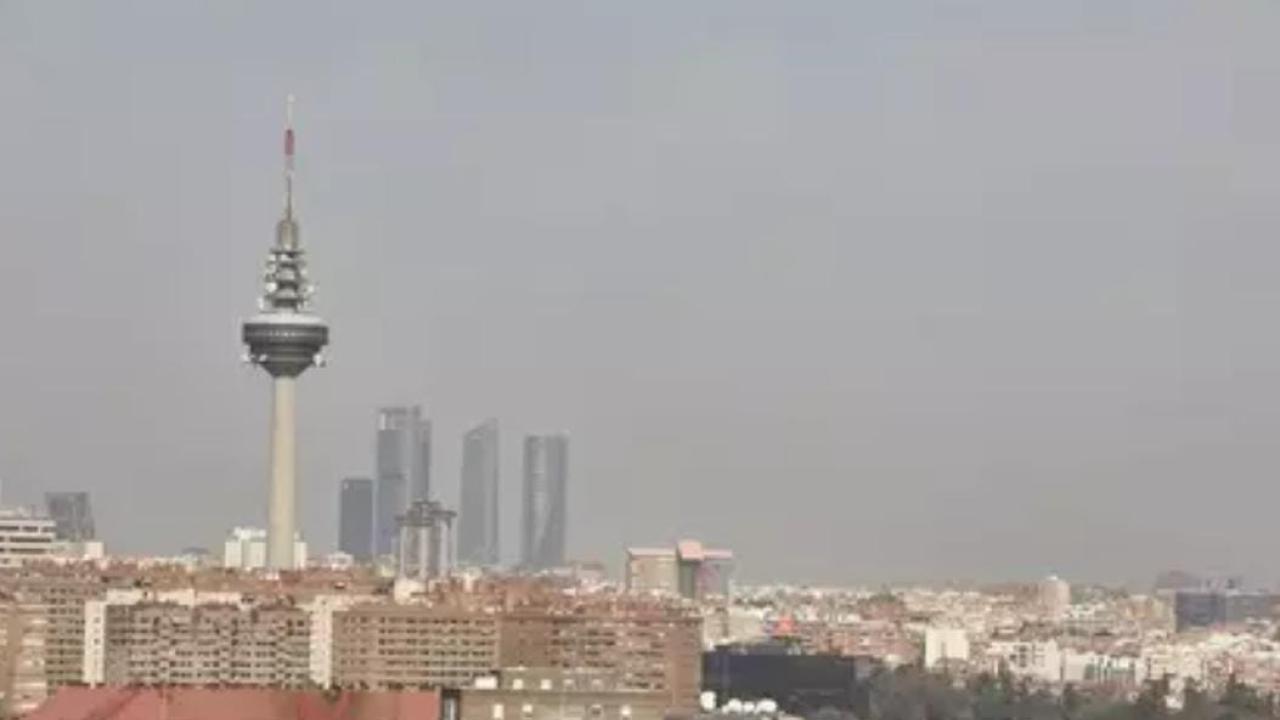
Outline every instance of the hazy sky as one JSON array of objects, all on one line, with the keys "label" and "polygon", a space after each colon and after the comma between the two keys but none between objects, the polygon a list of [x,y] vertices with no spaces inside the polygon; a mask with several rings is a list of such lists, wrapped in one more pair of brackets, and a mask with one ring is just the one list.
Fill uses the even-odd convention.
[{"label": "hazy sky", "polygon": [[254,310],[258,276],[280,207],[280,129],[285,94],[298,95],[299,206],[322,313],[333,325],[331,365],[301,382],[301,520],[317,549],[333,546],[339,478],[371,472],[375,407],[421,401],[435,421],[437,494],[455,502],[462,431],[491,414],[503,422],[503,555],[516,554],[520,435],[550,429],[572,433],[570,554],[619,563],[623,547],[691,536],[736,549],[744,577],[843,583],[900,579],[1064,577],[1146,582],[1162,567],[1242,572],[1260,584],[1280,579],[1280,42],[1280,5],[1272,1],[1054,0],[359,3],[160,2],[66,3],[0,0],[0,470],[6,502],[35,502],[46,489],[90,489],[102,536],[118,551],[162,551],[219,543],[227,527],[265,518],[268,379],[239,363],[238,321]]}]

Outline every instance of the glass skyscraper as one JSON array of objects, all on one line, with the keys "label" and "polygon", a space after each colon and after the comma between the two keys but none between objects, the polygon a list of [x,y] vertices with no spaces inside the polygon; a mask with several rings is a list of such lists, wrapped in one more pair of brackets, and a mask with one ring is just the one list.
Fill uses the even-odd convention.
[{"label": "glass skyscraper", "polygon": [[49,492],[45,495],[47,514],[55,521],[57,538],[64,541],[81,542],[95,539],[95,527],[88,493],[81,491],[73,492]]},{"label": "glass skyscraper", "polygon": [[366,562],[373,557],[374,518],[374,481],[368,478],[346,478],[341,483],[339,503],[339,550],[350,555],[357,561]]},{"label": "glass skyscraper", "polygon": [[394,553],[398,534],[397,517],[405,512],[413,501],[430,499],[431,431],[430,422],[423,417],[421,406],[387,407],[378,412],[376,442],[376,483],[375,550],[379,555]]},{"label": "glass skyscraper", "polygon": [[496,420],[489,419],[466,433],[463,438],[458,549],[458,559],[461,563],[478,566],[493,566],[499,562],[499,428]]},{"label": "glass skyscraper", "polygon": [[569,437],[564,434],[526,436],[524,444],[524,476],[522,532],[522,566],[529,570],[543,570],[563,566],[565,562],[567,519],[567,482],[569,455],[568,447]]}]

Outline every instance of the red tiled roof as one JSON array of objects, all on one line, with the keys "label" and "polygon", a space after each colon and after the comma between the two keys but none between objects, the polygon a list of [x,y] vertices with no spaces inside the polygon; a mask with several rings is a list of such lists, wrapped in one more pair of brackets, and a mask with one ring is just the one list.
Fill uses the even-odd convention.
[{"label": "red tiled roof", "polygon": [[410,720],[439,720],[441,694],[437,691],[343,692],[335,696],[316,691],[234,688],[187,688],[70,687],[62,689],[28,716],[27,720]]}]

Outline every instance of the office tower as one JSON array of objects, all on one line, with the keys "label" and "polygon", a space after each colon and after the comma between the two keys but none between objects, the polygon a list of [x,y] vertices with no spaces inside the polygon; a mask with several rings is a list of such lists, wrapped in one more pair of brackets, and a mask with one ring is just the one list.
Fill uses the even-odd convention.
[{"label": "office tower", "polygon": [[80,542],[95,540],[95,528],[88,492],[50,492],[45,494],[47,514],[55,521],[57,538],[65,541]]},{"label": "office tower", "polygon": [[356,561],[367,562],[373,557],[374,481],[368,478],[346,478],[341,483],[339,503],[339,550],[352,556]]},{"label": "office tower", "polygon": [[562,566],[565,561],[567,510],[568,436],[564,434],[526,436],[524,444],[524,476],[522,532],[522,566],[528,570],[543,570]]},{"label": "office tower", "polygon": [[464,434],[461,478],[458,550],[459,562],[470,565],[493,566],[499,562],[499,429],[496,419],[490,419]]},{"label": "office tower", "polygon": [[1053,621],[1062,621],[1066,616],[1071,604],[1071,592],[1069,583],[1052,574],[1040,582],[1037,587],[1038,603],[1046,618]]},{"label": "office tower", "polygon": [[412,501],[429,499],[429,480],[431,456],[430,423],[423,418],[421,406],[390,407],[379,410],[377,421],[376,448],[376,502],[377,508],[375,524],[376,550],[379,555],[395,554],[398,534],[398,517],[407,511]]},{"label": "office tower", "polygon": [[248,349],[246,359],[266,371],[273,380],[273,405],[270,437],[271,467],[268,512],[268,542],[267,561],[270,568],[282,569],[294,567],[293,549],[296,532],[296,455],[295,392],[297,378],[310,367],[322,364],[321,351],[328,342],[329,330],[325,322],[308,310],[313,287],[308,281],[293,200],[294,159],[294,133],[292,125],[292,101],[291,97],[284,139],[285,171],[285,194],[283,215],[276,225],[276,239],[265,264],[263,294],[259,302],[259,313],[243,323],[242,338]]}]

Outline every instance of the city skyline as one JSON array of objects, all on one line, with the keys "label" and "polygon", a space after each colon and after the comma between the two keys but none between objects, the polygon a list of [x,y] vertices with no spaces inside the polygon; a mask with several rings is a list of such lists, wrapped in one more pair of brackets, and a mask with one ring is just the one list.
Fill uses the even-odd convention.
[{"label": "city skyline", "polygon": [[[1266,330],[1280,310],[1275,183],[1280,52],[1270,36],[1280,8],[1183,3],[996,4],[980,14],[921,0],[871,6],[782,7],[753,1],[679,10],[524,9],[516,22],[478,8],[403,3],[380,10],[292,5],[233,10],[178,2],[163,12],[16,2],[0,8],[0,82],[17,111],[0,118],[1,321],[9,341],[0,357],[0,476],[12,501],[38,505],[47,489],[89,490],[99,534],[122,553],[216,544],[229,526],[261,526],[268,411],[261,372],[235,364],[236,320],[249,309],[268,224],[279,218],[279,99],[299,94],[301,206],[326,318],[343,331],[330,368],[300,395],[299,524],[316,549],[336,545],[336,482],[370,472],[370,414],[382,403],[429,402],[436,439],[435,493],[456,508],[462,434],[480,417],[499,417],[508,435],[501,464],[515,486],[522,433],[565,427],[575,439],[571,556],[614,558],[619,547],[691,536],[737,551],[746,578],[828,581],[1066,576],[1139,583],[1164,566],[1274,580],[1269,508],[1280,503],[1274,438],[1280,425],[1280,337]],[[517,552],[519,500],[503,499],[504,561]],[[301,16],[313,27],[279,43]]]}]

